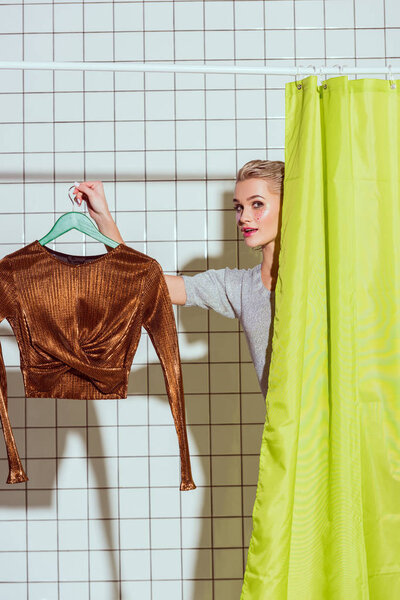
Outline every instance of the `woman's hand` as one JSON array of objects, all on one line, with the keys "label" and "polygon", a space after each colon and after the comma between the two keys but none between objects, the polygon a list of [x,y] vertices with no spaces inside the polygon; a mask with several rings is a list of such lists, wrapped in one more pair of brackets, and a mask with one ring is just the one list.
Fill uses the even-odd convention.
[{"label": "woman's hand", "polygon": [[89,215],[97,222],[100,217],[109,216],[110,212],[108,206],[104,191],[103,183],[100,181],[86,181],[79,184],[74,188],[73,193],[75,196],[75,200],[80,207],[83,201],[85,201],[88,208]]},{"label": "woman's hand", "polygon": [[89,214],[96,223],[101,233],[120,243],[124,243],[121,235],[115,223],[109,210],[104,191],[103,185],[101,181],[86,181],[79,184],[74,188],[73,193],[76,197],[75,198],[76,203],[80,206],[84,200],[87,205]]}]

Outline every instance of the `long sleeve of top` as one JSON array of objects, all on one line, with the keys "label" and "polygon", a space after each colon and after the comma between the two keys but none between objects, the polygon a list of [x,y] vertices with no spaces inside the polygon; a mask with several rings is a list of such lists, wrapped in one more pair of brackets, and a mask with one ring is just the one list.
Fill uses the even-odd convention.
[{"label": "long sleeve of top", "polygon": [[154,261],[150,272],[145,280],[143,325],[149,335],[160,361],[162,367],[171,410],[179,440],[181,465],[181,490],[191,489],[195,487],[192,479],[186,430],[184,398],[181,365],[175,321],[170,297],[163,273],[158,263]]},{"label": "long sleeve of top", "polygon": [[[7,483],[14,483],[27,481],[28,479],[23,469],[9,419],[8,411],[7,392],[7,381],[6,372],[1,345],[0,343],[0,415],[8,457],[9,469],[9,474],[7,479]],[[0,260],[0,322],[7,318],[11,320],[15,312],[16,298],[13,277],[6,259]]]},{"label": "long sleeve of top", "polygon": [[[177,334],[171,301],[160,265],[152,258],[124,244],[120,244],[102,255],[80,256],[63,253],[41,245],[38,239],[0,260],[0,321],[7,317],[15,334],[19,349],[26,398],[110,399],[127,398],[128,381],[132,363],[140,340],[142,326],[146,328],[161,362],[171,410],[178,438],[181,461],[181,491],[196,488],[192,478],[186,427],[182,377]],[[27,480],[20,462],[8,417],[6,378],[4,363],[0,354],[0,412],[10,467],[9,484]]]}]

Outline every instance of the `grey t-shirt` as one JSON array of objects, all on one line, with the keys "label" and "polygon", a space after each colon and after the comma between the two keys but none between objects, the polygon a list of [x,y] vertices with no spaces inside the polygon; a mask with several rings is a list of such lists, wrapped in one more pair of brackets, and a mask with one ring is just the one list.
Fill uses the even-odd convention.
[{"label": "grey t-shirt", "polygon": [[263,285],[261,277],[261,263],[250,269],[232,269],[228,268],[215,270],[211,269],[193,276],[183,275],[187,300],[184,306],[196,306],[213,310],[229,318],[238,318],[245,334],[250,352],[256,371],[262,393],[266,397],[268,386],[268,378],[271,356],[273,327],[272,327],[275,304],[275,296],[274,291],[270,291]]}]

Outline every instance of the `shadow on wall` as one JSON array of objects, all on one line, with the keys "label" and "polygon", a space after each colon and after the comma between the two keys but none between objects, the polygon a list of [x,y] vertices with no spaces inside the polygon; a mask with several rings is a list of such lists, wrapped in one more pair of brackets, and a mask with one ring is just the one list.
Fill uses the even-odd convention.
[{"label": "shadow on wall", "polygon": [[[195,566],[190,574],[191,593],[190,600],[208,600],[226,597],[239,597],[241,588],[251,530],[251,514],[255,497],[260,446],[265,414],[265,402],[260,392],[243,334],[236,319],[227,319],[211,311],[181,306],[178,311],[178,332],[194,350],[195,358],[189,358],[181,351],[187,417],[193,477],[198,486],[196,490],[180,493],[201,495],[201,506],[193,499],[195,510],[191,515],[201,523],[197,539]],[[110,449],[101,425],[107,425],[98,408],[98,401],[80,402],[76,400],[30,399],[24,405],[22,375],[11,372],[8,376],[10,416],[21,457],[25,457],[25,442],[28,438],[28,458],[23,459],[30,480],[26,486],[10,488],[5,482],[7,475],[7,463],[3,446],[1,488],[9,493],[0,493],[0,505],[9,511],[10,519],[49,519],[55,504],[60,518],[80,521],[80,537],[88,540],[82,550],[99,549],[108,552],[109,565],[105,576],[110,583],[111,597],[120,598],[119,583],[121,576],[118,554],[121,540],[118,536],[115,488],[119,482],[115,477],[119,460],[109,461]],[[237,236],[230,192],[225,192],[222,204],[224,208],[220,241],[214,239],[207,264],[203,256],[192,258],[178,271],[189,274],[209,268],[237,267],[249,268],[260,262],[262,256],[248,250]],[[135,403],[138,396],[150,395],[150,403],[168,403],[160,364],[154,364],[135,367],[135,358],[128,388],[129,402]],[[87,519],[98,519],[102,527],[102,547],[91,533]],[[70,443],[71,429],[77,437],[76,457],[66,450]],[[89,495],[97,507],[95,514],[87,514],[88,506],[93,506],[82,492],[88,486]],[[63,472],[61,489],[56,469],[57,458]],[[131,472],[132,486],[140,486]],[[176,455],[180,455],[176,436]],[[55,488],[61,490],[55,500]],[[33,409],[41,406],[36,415]],[[149,390],[144,389],[149,379]],[[85,447],[90,457],[85,456]]]}]

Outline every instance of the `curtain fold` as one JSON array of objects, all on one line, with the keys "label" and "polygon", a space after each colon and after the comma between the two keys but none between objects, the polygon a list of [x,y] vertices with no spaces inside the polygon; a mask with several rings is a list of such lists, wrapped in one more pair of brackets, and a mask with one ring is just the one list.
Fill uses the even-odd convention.
[{"label": "curtain fold", "polygon": [[389,81],[376,79],[348,80],[347,75],[329,79],[318,86],[316,75],[286,85],[285,170],[281,244],[267,404],[269,408],[262,438],[253,524],[241,600],[394,600],[400,598],[400,150],[400,80],[392,88]]}]

